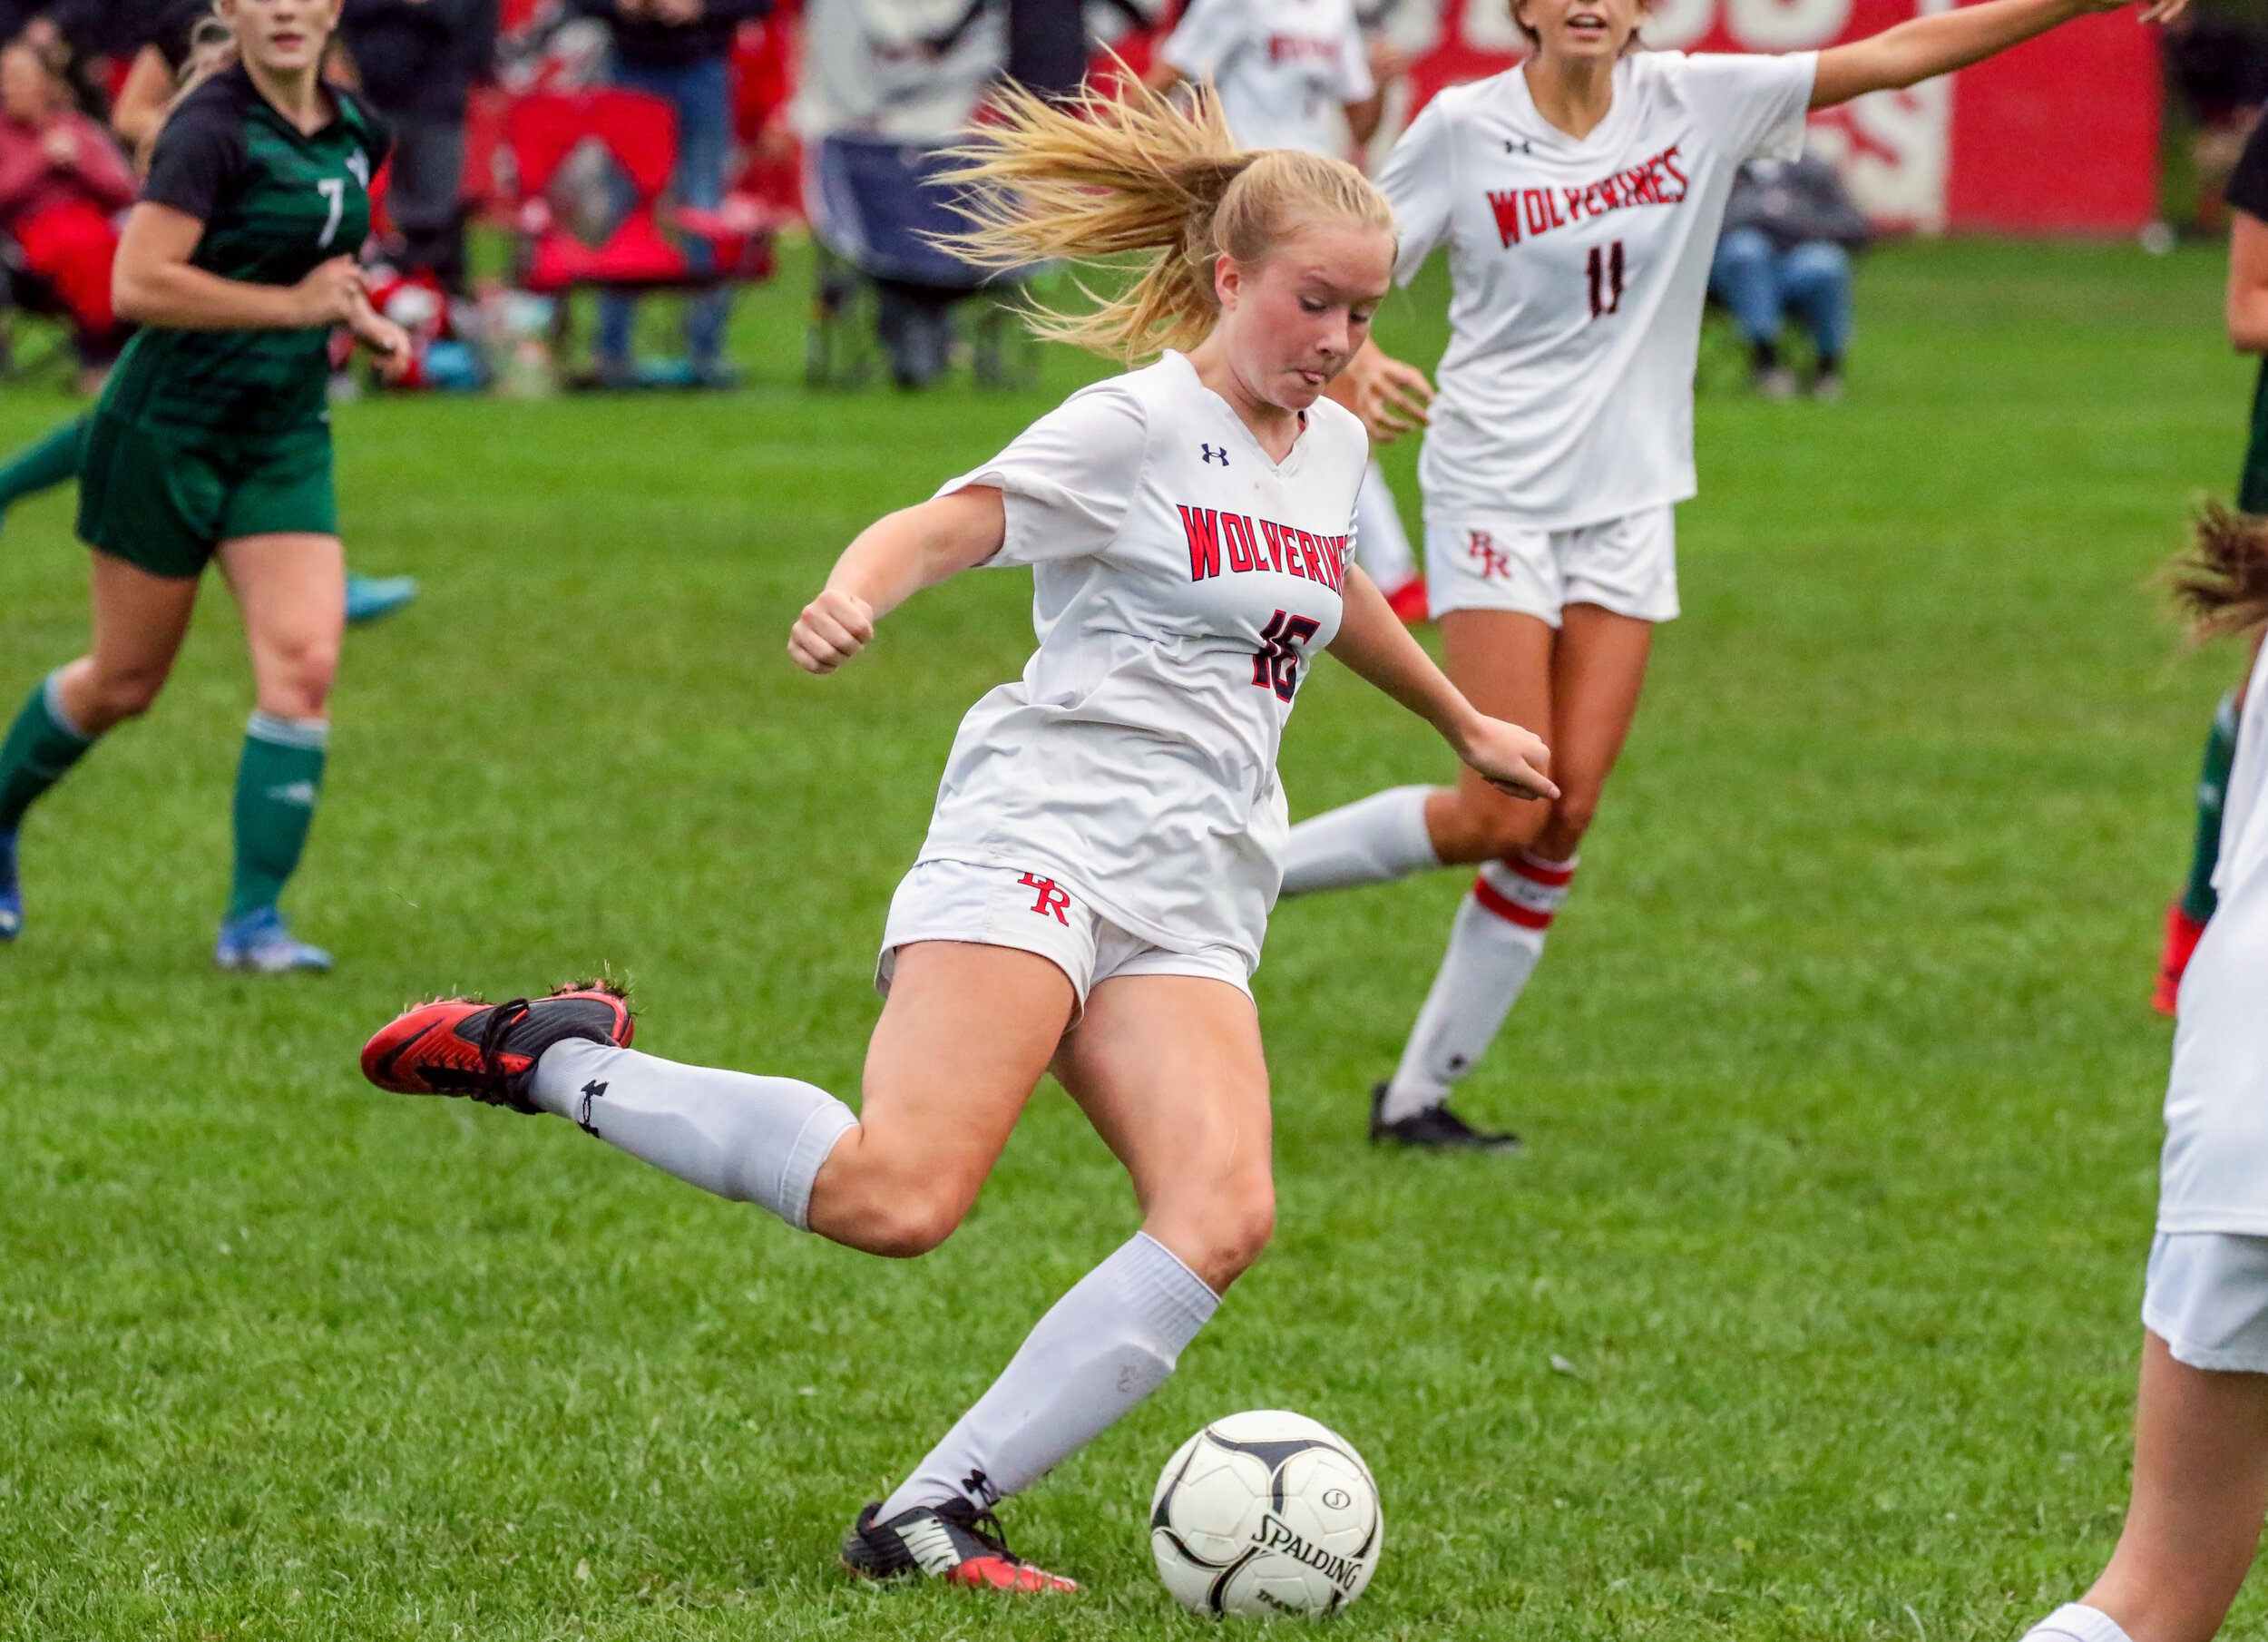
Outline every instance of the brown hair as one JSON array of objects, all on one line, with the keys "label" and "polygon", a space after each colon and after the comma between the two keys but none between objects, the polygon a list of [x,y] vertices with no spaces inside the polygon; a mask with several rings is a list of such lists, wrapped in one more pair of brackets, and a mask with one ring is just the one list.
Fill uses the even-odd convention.
[{"label": "brown hair", "polygon": [[1056,259],[1080,262],[1132,255],[1142,271],[1122,293],[1107,300],[1080,288],[1097,306],[1078,315],[1034,306],[1030,316],[1037,334],[1129,360],[1168,347],[1187,349],[1203,339],[1219,317],[1212,267],[1223,254],[1245,264],[1262,260],[1298,227],[1315,221],[1350,221],[1392,233],[1393,215],[1383,195],[1353,165],[1294,150],[1238,151],[1210,87],[1201,85],[1185,105],[1142,87],[1120,101],[1089,93],[1056,103],[1012,86],[995,98],[995,120],[953,153],[963,163],[944,178],[965,191],[958,208],[972,227],[942,243],[976,266],[1003,271]]},{"label": "brown hair", "polygon": [[2198,640],[2254,630],[2268,625],[2268,516],[2241,513],[2210,502],[2197,518],[2194,544],[2168,568],[2175,601],[2189,620],[2193,637]]}]

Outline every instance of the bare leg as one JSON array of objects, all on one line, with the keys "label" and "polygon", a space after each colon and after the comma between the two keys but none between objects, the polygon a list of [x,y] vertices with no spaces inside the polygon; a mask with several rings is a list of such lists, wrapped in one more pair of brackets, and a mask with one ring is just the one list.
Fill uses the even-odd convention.
[{"label": "bare leg", "polygon": [[2176,1361],[2161,1337],[2146,1330],[2137,1409],[2133,1492],[2128,1514],[2111,1562],[2083,1601],[2113,1618],[2136,1642],[2206,1642],[2217,1632],[2253,1560],[2268,1504],[2268,1375],[2202,1371]]},{"label": "bare leg", "polygon": [[342,547],[337,538],[307,533],[275,533],[237,539],[221,545],[218,558],[242,612],[256,680],[258,710],[279,720],[307,721],[323,718],[337,666],[344,627],[345,572]]},{"label": "bare leg", "polygon": [[64,666],[57,681],[62,706],[81,733],[92,738],[149,709],[162,688],[186,631],[199,587],[196,579],[161,577],[99,550],[91,553],[92,641],[88,654]]},{"label": "bare leg", "polygon": [[1495,611],[1458,611],[1441,618],[1449,676],[1481,711],[1519,723],[1549,726],[1553,777],[1562,794],[1553,802],[1511,799],[1465,769],[1456,788],[1435,792],[1427,803],[1426,822],[1436,853],[1444,864],[1473,863],[1530,850],[1550,860],[1571,858],[1590,822],[1634,718],[1650,651],[1652,624],[1587,604],[1567,606],[1559,630],[1532,616]]}]

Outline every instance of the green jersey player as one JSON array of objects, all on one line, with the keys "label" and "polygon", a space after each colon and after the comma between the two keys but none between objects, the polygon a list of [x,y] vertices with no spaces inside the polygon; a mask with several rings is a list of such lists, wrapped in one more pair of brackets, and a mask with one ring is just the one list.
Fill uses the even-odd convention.
[{"label": "green jersey player", "polygon": [[204,566],[217,557],[242,611],[258,688],[236,788],[234,886],[215,956],[222,967],[269,972],[328,966],[327,955],[290,937],[276,903],[300,855],[320,784],[344,600],[327,403],[328,332],[345,324],[394,371],[408,361],[407,336],[371,309],[352,252],[368,232],[370,178],[386,155],[386,130],[350,93],[325,85],[319,69],[341,0],[220,0],[229,39],[170,112],[118,250],[113,286],[120,316],[142,327],[112,375],[87,433],[77,528],[93,551],[93,646],[37,686],[0,746],[0,937],[21,930],[15,844],[24,813],[111,727],[147,709],[161,688],[186,630]]}]

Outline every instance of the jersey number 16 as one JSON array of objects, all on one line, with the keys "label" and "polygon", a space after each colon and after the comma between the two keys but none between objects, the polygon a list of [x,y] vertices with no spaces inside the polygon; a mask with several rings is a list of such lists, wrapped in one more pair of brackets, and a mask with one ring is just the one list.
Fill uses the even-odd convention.
[{"label": "jersey number 16", "polygon": [[1605,248],[1594,246],[1589,251],[1587,267],[1590,318],[1595,319],[1618,313],[1625,287],[1626,262],[1624,243],[1618,239]]},{"label": "jersey number 16", "polygon": [[1292,616],[1279,608],[1261,630],[1262,647],[1254,653],[1254,686],[1271,689],[1279,699],[1287,703],[1294,699],[1303,659],[1301,648],[1319,631],[1320,621],[1302,616]]}]

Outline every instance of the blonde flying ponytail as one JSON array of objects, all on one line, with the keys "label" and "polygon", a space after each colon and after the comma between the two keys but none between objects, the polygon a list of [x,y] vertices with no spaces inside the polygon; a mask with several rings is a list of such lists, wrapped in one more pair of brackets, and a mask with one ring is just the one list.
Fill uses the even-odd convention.
[{"label": "blonde flying ponytail", "polygon": [[2170,567],[2172,588],[2178,607],[2189,621],[2193,638],[2201,640],[2222,635],[2249,633],[2268,625],[2268,517],[2241,513],[2209,502],[2198,516],[2193,547]]},{"label": "blonde flying ponytail", "polygon": [[1186,105],[1138,85],[1123,102],[1090,93],[1058,103],[1012,86],[995,99],[992,120],[953,155],[963,163],[944,177],[965,191],[958,207],[972,227],[942,243],[977,267],[1005,271],[1044,261],[1086,262],[1130,256],[1141,271],[1119,295],[1106,299],[1080,286],[1092,309],[1069,314],[1033,304],[1029,318],[1038,335],[1129,361],[1168,347],[1186,350],[1202,341],[1219,316],[1212,270],[1217,256],[1256,264],[1299,228],[1318,222],[1347,222],[1392,233],[1393,211],[1383,196],[1352,164],[1291,150],[1238,151],[1209,87],[1200,87]]}]

